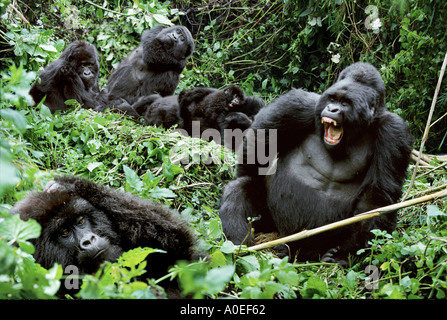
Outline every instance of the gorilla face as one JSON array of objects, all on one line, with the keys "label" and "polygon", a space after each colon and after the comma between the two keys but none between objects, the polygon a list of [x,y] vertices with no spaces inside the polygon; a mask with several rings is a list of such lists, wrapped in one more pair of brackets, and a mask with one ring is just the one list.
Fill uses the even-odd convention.
[{"label": "gorilla face", "polygon": [[76,261],[76,265],[82,267],[83,272],[90,273],[96,271],[102,262],[106,261],[115,261],[121,255],[122,251],[119,247],[111,243],[115,237],[110,234],[105,235],[97,225],[98,221],[98,217],[94,217],[102,214],[98,211],[86,201],[82,199],[77,199],[67,204],[67,207],[62,208],[62,211],[67,210],[72,211],[67,214],[77,213],[64,221],[60,228],[57,241],[59,245],[63,247],[69,252],[73,252],[73,257]]},{"label": "gorilla face", "polygon": [[192,39],[192,35],[187,28],[180,26],[173,26],[162,30],[157,37],[161,42],[166,50],[167,51],[172,53],[176,59],[185,59],[193,53],[194,49],[194,43]]},{"label": "gorilla face", "polygon": [[[42,233],[39,239],[35,240],[36,251],[34,255],[37,262],[46,268],[51,267],[55,262],[61,264],[64,268],[69,265],[76,265],[81,273],[94,273],[103,261],[114,261],[124,252],[118,244],[118,236],[111,228],[110,222],[105,214],[94,207],[88,202],[81,198],[70,198],[69,194],[61,193],[55,193],[59,190],[49,190],[46,194],[49,198],[48,216],[40,217],[35,217],[42,226]],[[42,211],[38,203],[35,207],[37,212]],[[60,198],[56,198],[59,194]]]},{"label": "gorilla face", "polygon": [[75,42],[68,57],[68,61],[74,71],[81,79],[85,86],[86,90],[92,89],[96,86],[99,74],[99,64],[96,50],[94,46],[86,42],[82,42],[82,45]]},{"label": "gorilla face", "polygon": [[77,71],[77,72],[80,76],[82,80],[85,85],[86,89],[89,89],[93,87],[96,81],[96,78],[98,74],[98,70],[95,70],[94,65],[91,61],[81,61],[78,66]]},{"label": "gorilla face", "polygon": [[226,108],[227,111],[229,107],[230,108],[237,107],[243,104],[244,102],[244,97],[245,95],[243,91],[239,88],[235,86],[230,86],[226,88],[225,87],[224,92],[226,97],[226,101],[228,108]]},{"label": "gorilla face", "polygon": [[337,149],[342,145],[349,144],[347,141],[351,141],[360,138],[374,121],[376,114],[385,109],[383,101],[384,91],[383,82],[377,70],[369,68],[368,64],[358,63],[352,65],[344,70],[341,74],[337,82],[324,92],[321,97],[316,108],[316,118],[317,128],[320,128],[322,138],[328,150]]}]

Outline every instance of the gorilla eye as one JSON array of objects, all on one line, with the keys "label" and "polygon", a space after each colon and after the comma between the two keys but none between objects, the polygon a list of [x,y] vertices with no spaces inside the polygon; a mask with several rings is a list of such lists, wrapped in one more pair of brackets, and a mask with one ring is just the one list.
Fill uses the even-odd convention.
[{"label": "gorilla eye", "polygon": [[78,221],[78,225],[80,225],[84,224],[85,221],[83,217],[81,217]]},{"label": "gorilla eye", "polygon": [[65,238],[69,236],[70,235],[70,231],[69,229],[65,229],[64,231],[63,229],[61,236]]}]

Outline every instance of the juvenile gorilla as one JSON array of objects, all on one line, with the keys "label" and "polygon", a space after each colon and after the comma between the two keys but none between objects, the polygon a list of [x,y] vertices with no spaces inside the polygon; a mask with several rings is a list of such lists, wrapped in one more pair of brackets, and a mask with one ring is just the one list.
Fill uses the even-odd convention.
[{"label": "juvenile gorilla", "polygon": [[37,105],[46,95],[46,99],[44,103],[53,113],[58,110],[66,110],[65,100],[74,99],[83,104],[85,108],[95,108],[98,103],[99,89],[97,84],[99,71],[99,65],[96,48],[91,44],[85,41],[79,40],[68,45],[59,58],[48,65],[40,74],[40,82],[38,81],[33,85],[29,93],[33,98]]},{"label": "juvenile gorilla", "polygon": [[[43,192],[33,192],[15,205],[11,212],[13,214],[20,214],[21,220],[36,219],[42,226],[41,236],[34,241],[35,248],[34,259],[45,268],[51,268],[55,262],[61,264],[64,270],[67,265],[75,265],[81,274],[94,273],[103,261],[114,261],[124,252],[137,247],[150,247],[163,250],[167,253],[152,253],[147,258],[147,273],[142,275],[156,278],[165,275],[168,267],[172,265],[178,260],[192,260],[200,255],[194,250],[195,240],[186,223],[180,218],[179,214],[149,200],[140,199],[130,194],[106,188],[84,179],[73,177],[60,177],[48,183]],[[169,294],[177,294],[178,286],[168,280],[161,283]]]},{"label": "juvenile gorilla", "polygon": [[182,26],[164,27],[166,26],[158,25],[153,28],[145,31],[142,35],[141,44],[128,57],[123,60],[115,71],[111,75],[108,82],[107,92],[107,102],[105,107],[112,106],[131,113],[130,107],[141,97],[147,96],[156,93],[162,96],[173,95],[178,84],[180,75],[186,64],[186,60],[194,51],[194,42],[191,34],[188,29]]},{"label": "juvenile gorilla", "polygon": [[[386,110],[384,99],[384,83],[378,71],[371,65],[364,63],[355,63],[342,71],[336,83],[320,95],[295,89],[278,98],[258,113],[251,127],[256,133],[257,139],[244,141],[244,161],[238,168],[238,178],[227,185],[222,196],[220,212],[224,232],[229,240],[239,244],[245,240],[250,244],[253,240],[247,218],[253,218],[256,231],[278,231],[282,237],[306,229],[311,229],[349,217],[359,213],[396,202],[400,196],[412,148],[413,139],[405,122],[400,117]],[[343,263],[347,255],[366,245],[371,235],[370,230],[377,228],[389,231],[395,229],[396,213],[389,214],[330,232],[292,243],[292,251],[298,250],[298,260],[314,260],[322,257],[324,261],[336,261]],[[259,163],[247,164],[251,149],[277,142],[278,157],[276,173],[264,176],[258,175]],[[268,133],[263,140],[258,133],[260,129],[276,129],[277,141],[270,141]]]},{"label": "juvenile gorilla", "polygon": [[192,126],[192,122],[196,121],[200,122],[200,132],[196,132],[201,134],[206,130],[211,128],[219,131],[222,139],[219,143],[224,144],[225,137],[224,132],[225,129],[240,129],[243,131],[251,125],[252,119],[264,105],[262,99],[256,97],[248,96],[239,88],[235,86],[230,86],[222,90],[205,87],[199,87],[182,91],[179,96],[178,100],[180,107],[180,115],[184,123],[184,128],[190,136],[196,133]]}]

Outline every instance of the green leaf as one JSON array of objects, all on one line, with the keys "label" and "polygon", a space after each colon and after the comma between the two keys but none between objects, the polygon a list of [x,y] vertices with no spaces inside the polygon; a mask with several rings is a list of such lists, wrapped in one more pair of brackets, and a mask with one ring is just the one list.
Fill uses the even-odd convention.
[{"label": "green leaf", "polygon": [[221,230],[220,223],[216,220],[211,220],[207,229],[208,235],[210,238],[215,239],[221,235]]},{"label": "green leaf", "polygon": [[91,172],[98,167],[99,167],[104,163],[100,162],[91,162],[87,165],[87,170],[88,168],[89,172]]},{"label": "green leaf", "polygon": [[223,290],[228,282],[230,281],[235,271],[235,265],[228,265],[226,266],[212,269],[207,273],[206,278],[207,289],[208,294],[215,294]]},{"label": "green leaf", "polygon": [[305,285],[305,287],[301,292],[303,298],[312,298],[325,296],[327,289],[325,282],[317,276],[311,276]]},{"label": "green leaf", "polygon": [[162,15],[158,14],[153,14],[153,19],[162,24],[172,26],[173,24],[168,18]]},{"label": "green leaf", "polygon": [[358,274],[355,271],[351,270],[351,272],[350,270],[346,276],[346,280],[345,282],[348,288],[351,289],[351,290],[356,288],[357,284],[357,278]]},{"label": "green leaf", "polygon": [[11,109],[2,109],[4,110],[0,110],[0,113],[1,117],[8,121],[12,122],[19,132],[22,134],[24,133],[28,126],[26,118],[23,115],[16,111]]},{"label": "green leaf", "polygon": [[27,241],[17,241],[18,246],[19,244],[20,249],[29,254],[33,254],[35,251],[34,245]]},{"label": "green leaf", "polygon": [[140,192],[142,191],[143,183],[138,176],[132,169],[125,165],[123,165],[123,169],[125,174],[126,180],[126,181],[131,188],[136,191]]},{"label": "green leaf", "polygon": [[118,261],[119,264],[125,267],[133,267],[144,261],[149,254],[156,252],[164,252],[161,250],[159,250],[151,248],[140,248],[140,247],[128,251],[122,254]]},{"label": "green leaf", "polygon": [[219,250],[215,250],[211,255],[211,260],[210,264],[211,268],[213,268],[225,266],[227,265],[227,261],[224,254]]},{"label": "green leaf", "polygon": [[44,50],[46,51],[53,52],[57,53],[58,52],[56,48],[52,45],[42,44],[38,45]]},{"label": "green leaf", "polygon": [[184,170],[180,167],[176,165],[172,164],[168,157],[167,156],[165,160],[163,163],[163,174],[166,178],[167,182],[169,182],[173,180],[176,175],[182,173],[183,171]]},{"label": "green leaf", "polygon": [[248,255],[250,256],[245,256],[238,258],[236,262],[237,264],[238,270],[238,274],[239,272],[248,273],[257,270],[259,271],[260,267],[259,261],[258,261],[257,257],[253,255]]},{"label": "green leaf", "polygon": [[234,244],[230,241],[228,241],[228,240],[224,242],[220,250],[224,253],[228,254],[233,253],[233,252],[235,248]]},{"label": "green leaf", "polygon": [[13,243],[21,241],[26,241],[30,239],[34,239],[39,237],[41,231],[41,227],[37,221],[30,219],[26,221],[21,220],[19,214],[15,214],[7,218],[0,223],[0,236]]},{"label": "green leaf", "polygon": [[155,187],[155,188],[150,191],[150,196],[155,199],[164,198],[174,198],[178,196],[171,190],[166,188]]},{"label": "green leaf", "polygon": [[279,281],[282,283],[287,284],[291,286],[295,286],[298,285],[298,275],[296,271],[287,271],[280,270],[282,271],[279,271],[277,276]]}]

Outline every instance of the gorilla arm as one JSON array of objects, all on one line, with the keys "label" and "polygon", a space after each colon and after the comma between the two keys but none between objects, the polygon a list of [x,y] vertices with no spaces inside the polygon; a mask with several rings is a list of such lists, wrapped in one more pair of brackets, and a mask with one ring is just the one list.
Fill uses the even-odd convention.
[{"label": "gorilla arm", "polygon": [[[315,131],[315,106],[319,95],[295,89],[279,97],[258,113],[251,127],[255,131],[254,140],[252,135],[250,142],[245,136],[243,144],[243,153],[242,158],[243,162],[238,165],[238,178],[227,185],[223,192],[219,214],[222,222],[223,230],[228,239],[237,244],[244,242],[251,244],[253,240],[247,218],[254,218],[256,230],[270,232],[274,229],[274,223],[267,202],[267,193],[265,177],[258,175],[258,170],[261,165],[256,157],[254,165],[246,163],[249,157],[248,150],[255,150],[251,147],[258,148],[260,144],[265,144],[265,150],[269,150],[268,143],[277,143],[280,157],[289,148],[294,148],[304,140],[310,133]],[[277,130],[278,141],[270,141],[268,135],[262,137],[257,133],[261,129],[270,129]]]},{"label": "gorilla arm", "polygon": [[[385,206],[396,202],[401,195],[401,191],[406,175],[413,143],[413,138],[407,125],[402,118],[385,110],[382,115],[378,116],[376,121],[373,125],[377,126],[377,136],[375,142],[375,148],[374,155],[363,183],[358,193],[361,198],[358,213],[376,208],[378,206]],[[373,206],[367,204],[374,203]]]},{"label": "gorilla arm", "polygon": [[[256,159],[254,164],[248,164],[248,150],[254,150],[261,144],[265,145],[265,150],[269,150],[269,143],[277,143],[277,149],[280,156],[291,148],[295,147],[310,133],[315,131],[315,107],[320,95],[310,92],[306,92],[300,89],[293,89],[285,94],[280,96],[266,107],[261,109],[257,115],[251,127],[255,132],[255,139],[248,140],[244,137],[243,148],[243,160],[238,167],[238,176],[257,176],[260,165]],[[258,134],[259,129],[272,129],[277,131],[277,141],[270,141],[268,132],[266,132],[265,138]]]}]

